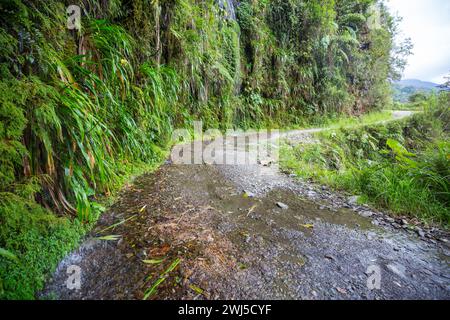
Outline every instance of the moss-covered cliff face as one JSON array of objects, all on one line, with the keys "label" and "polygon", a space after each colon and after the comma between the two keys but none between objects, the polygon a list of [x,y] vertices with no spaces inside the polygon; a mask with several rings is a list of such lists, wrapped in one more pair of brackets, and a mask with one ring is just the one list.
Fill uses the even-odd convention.
[{"label": "moss-covered cliff face", "polygon": [[299,124],[314,116],[345,112],[354,113],[382,106],[387,100],[387,80],[391,73],[390,56],[394,23],[383,8],[375,0],[261,1],[166,0],[162,1],[78,1],[82,17],[80,30],[68,30],[66,10],[72,1],[15,1],[2,1],[0,45],[2,51],[0,69],[2,92],[2,188],[7,189],[11,182],[47,174],[46,193],[40,200],[54,204],[59,211],[83,211],[89,207],[87,190],[107,192],[118,161],[148,160],[154,156],[160,146],[164,146],[172,129],[177,126],[186,126],[194,119],[202,119],[207,127],[243,127],[291,125]]},{"label": "moss-covered cliff face", "polygon": [[[84,221],[92,220],[98,207],[93,200],[99,195],[109,194],[128,167],[137,162],[150,162],[159,157],[174,128],[188,126],[196,119],[201,119],[206,127],[225,128],[299,125],[317,117],[343,113],[358,113],[383,106],[388,98],[388,79],[393,73],[391,54],[395,23],[378,0],[244,0],[240,1],[190,0],[156,0],[64,1],[0,0],[0,7],[0,219],[4,227],[12,220],[11,209],[17,203],[39,204],[59,214],[70,214]],[[69,30],[67,7],[76,4],[81,10],[81,30]],[[7,242],[11,230],[5,227],[0,234],[0,246],[21,255],[21,249]],[[29,214],[33,210],[20,206],[22,214]]]}]

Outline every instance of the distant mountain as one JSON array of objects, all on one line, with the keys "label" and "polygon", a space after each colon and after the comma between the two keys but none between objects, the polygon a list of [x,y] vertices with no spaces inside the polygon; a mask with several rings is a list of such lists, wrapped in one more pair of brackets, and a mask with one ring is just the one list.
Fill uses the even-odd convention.
[{"label": "distant mountain", "polygon": [[434,89],[438,89],[439,85],[435,83],[431,82],[428,82],[415,79],[406,79],[404,80],[398,81],[397,84],[404,87],[410,87],[408,86],[414,87],[418,89],[426,89],[430,90]]},{"label": "distant mountain", "polygon": [[403,102],[408,102],[409,97],[417,92],[430,93],[435,90],[436,91],[441,90],[438,84],[430,82],[423,81],[415,79],[406,79],[400,81],[394,82],[392,85],[394,93],[394,101]]}]

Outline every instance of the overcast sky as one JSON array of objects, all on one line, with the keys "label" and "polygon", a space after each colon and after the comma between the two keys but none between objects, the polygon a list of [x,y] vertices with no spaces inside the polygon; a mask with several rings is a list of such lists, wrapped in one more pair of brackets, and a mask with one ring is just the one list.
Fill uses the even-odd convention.
[{"label": "overcast sky", "polygon": [[407,66],[404,73],[404,79],[411,79],[411,78],[442,83],[444,75],[448,75],[450,71],[450,0],[387,0],[386,2],[389,8],[404,19],[400,24],[400,29],[403,34],[402,37],[410,37],[414,45],[413,56],[409,57]]}]

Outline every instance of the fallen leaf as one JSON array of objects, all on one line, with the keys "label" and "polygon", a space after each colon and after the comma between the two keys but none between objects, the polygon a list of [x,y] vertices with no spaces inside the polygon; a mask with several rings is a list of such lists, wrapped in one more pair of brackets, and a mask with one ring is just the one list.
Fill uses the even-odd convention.
[{"label": "fallen leaf", "polygon": [[19,260],[16,255],[12,253],[12,252],[2,248],[0,248],[0,256],[2,256],[12,261],[18,262]]},{"label": "fallen leaf", "polygon": [[339,293],[343,294],[347,294],[347,291],[344,289],[337,287],[336,289]]},{"label": "fallen leaf", "polygon": [[148,260],[143,260],[143,263],[148,264],[158,264],[162,263],[165,259],[150,259]]},{"label": "fallen leaf", "polygon": [[166,256],[170,249],[170,245],[169,244],[165,244],[160,247],[156,247],[151,249],[149,253],[151,257],[152,256],[158,256],[156,257]]},{"label": "fallen leaf", "polygon": [[248,212],[247,215],[248,217],[257,207],[257,205],[255,205],[251,207]]},{"label": "fallen leaf", "polygon": [[96,238],[97,240],[112,241],[116,241],[120,239],[121,235],[106,235],[108,236],[104,236]]},{"label": "fallen leaf", "polygon": [[190,284],[189,286],[192,290],[201,295],[203,294],[204,290],[197,286],[193,284]]},{"label": "fallen leaf", "polygon": [[245,264],[241,263],[238,263],[238,266],[240,270],[246,270],[248,268]]}]

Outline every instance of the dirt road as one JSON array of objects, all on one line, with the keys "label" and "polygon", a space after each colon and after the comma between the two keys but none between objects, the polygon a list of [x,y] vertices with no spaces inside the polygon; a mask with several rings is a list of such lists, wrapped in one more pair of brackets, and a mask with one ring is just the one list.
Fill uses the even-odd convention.
[{"label": "dirt road", "polygon": [[[275,159],[264,159],[258,163],[235,165],[178,165],[168,162],[155,173],[140,177],[124,189],[118,201],[103,215],[95,229],[79,249],[64,259],[41,296],[65,299],[143,299],[147,293],[148,299],[431,299],[450,299],[449,243],[447,234],[438,230],[417,229],[404,219],[394,219],[369,207],[356,205],[352,197],[333,192],[324,187],[303,182],[280,172]],[[79,266],[81,271],[81,290],[67,289],[67,268],[72,265]],[[312,139],[311,135],[316,129],[291,132],[283,137],[289,139]],[[236,159],[254,151],[257,145],[244,150],[234,149]],[[120,235],[117,241],[98,240],[101,235]],[[117,222],[124,222],[116,227],[100,232]],[[396,118],[409,115],[395,113]],[[267,140],[278,140],[279,136]]]}]

